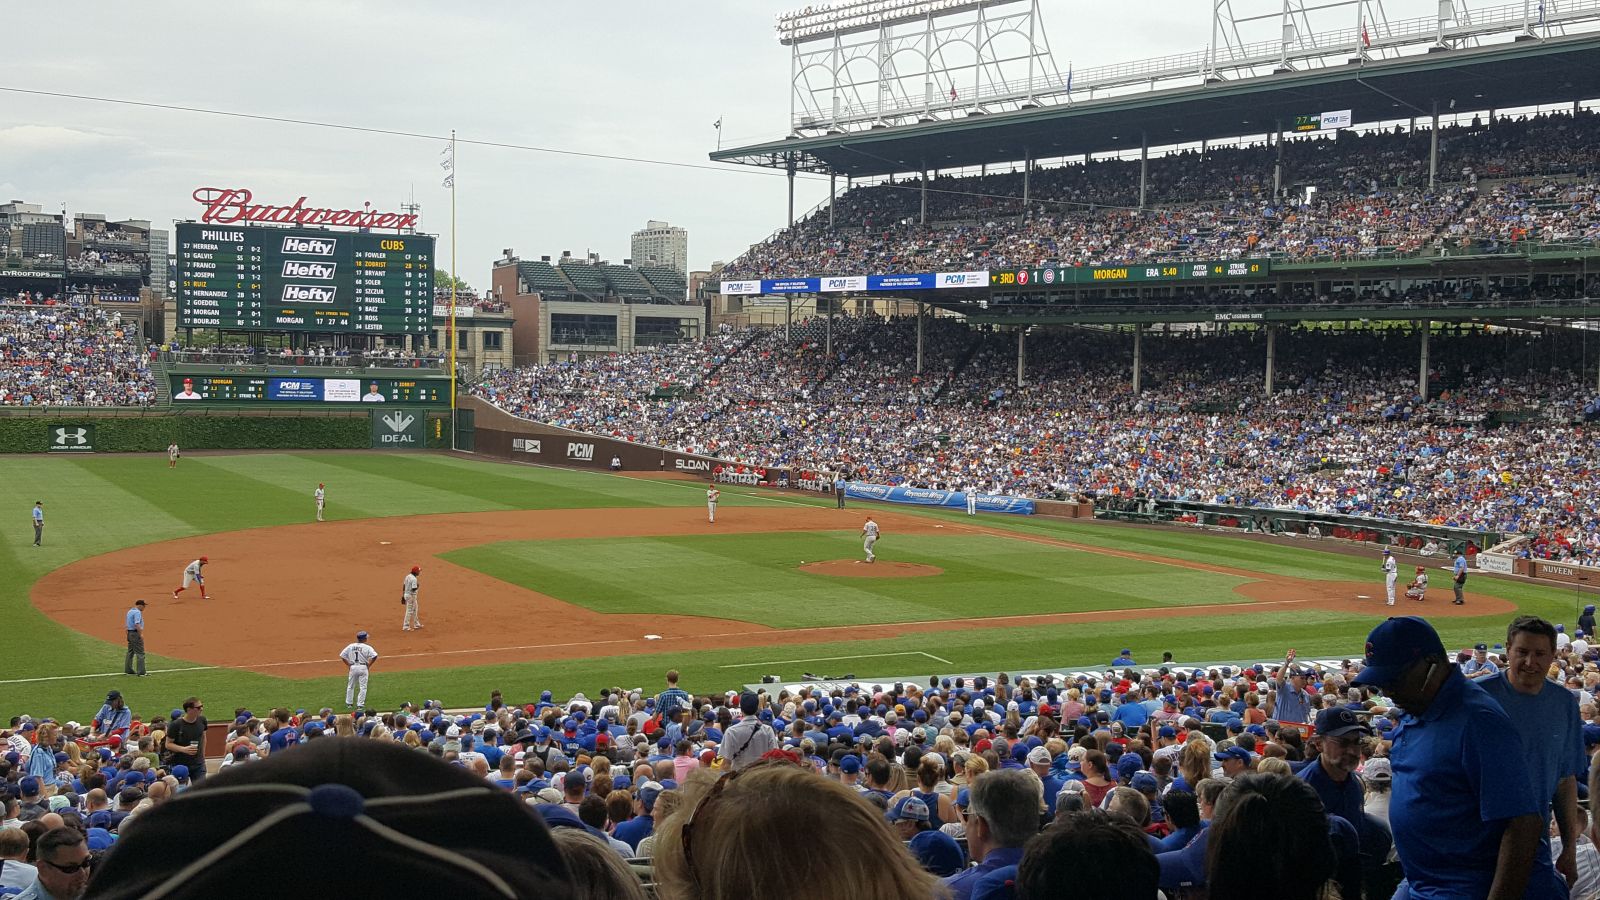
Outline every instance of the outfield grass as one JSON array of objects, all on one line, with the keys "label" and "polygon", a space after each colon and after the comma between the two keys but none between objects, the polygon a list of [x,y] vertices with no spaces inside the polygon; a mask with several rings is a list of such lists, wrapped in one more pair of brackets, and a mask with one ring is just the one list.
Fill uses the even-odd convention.
[{"label": "outfield grass", "polygon": [[[145,679],[93,676],[121,670],[123,649],[61,626],[35,610],[26,598],[38,576],[71,562],[120,548],[204,533],[304,522],[312,516],[311,492],[319,481],[328,483],[331,519],[531,508],[700,506],[704,487],[691,482],[656,482],[574,471],[480,463],[440,455],[310,452],[187,457],[174,472],[157,456],[7,457],[0,461],[0,504],[11,524],[0,531],[1,718],[25,712],[81,719],[93,713],[108,687],[122,688],[137,710],[167,709],[192,692],[222,706],[321,706],[342,700],[343,678],[292,680],[231,670],[156,673]],[[826,533],[650,539],[618,543],[598,572],[574,571],[554,544],[508,544],[458,551],[456,561],[593,608],[719,614],[781,626],[906,620],[1136,605],[1216,602],[1234,579],[999,539],[891,536],[894,557],[945,567],[943,578],[858,582],[792,572],[799,559],[851,558],[860,548],[855,535]],[[490,689],[592,692],[610,683],[656,687],[665,668],[679,668],[691,690],[725,689],[769,673],[797,678],[802,670],[881,675],[1102,665],[1127,645],[1143,660],[1170,649],[1181,661],[1273,657],[1290,645],[1310,655],[1343,656],[1357,652],[1377,617],[1311,612],[1249,613],[1019,628],[967,629],[908,638],[375,674],[369,699],[381,707],[426,697],[459,706],[485,702]],[[1308,578],[1378,581],[1376,560],[1203,534],[986,515],[980,523],[1080,543]],[[1513,601],[1524,610],[1571,623],[1585,600],[1576,591],[1478,577],[1469,588]],[[1448,644],[1497,639],[1506,621],[1495,616],[1444,620],[1442,630]],[[725,488],[725,507],[823,503],[790,495],[776,498]],[[46,501],[45,547],[33,548],[27,512],[37,498]],[[936,520],[963,519],[958,512],[904,509]],[[152,655],[152,670],[193,665]],[[159,650],[162,621],[154,620],[150,644]],[[682,587],[692,573],[699,589]]]},{"label": "outfield grass", "polygon": [[920,563],[944,569],[943,575],[921,578],[853,578],[798,572],[800,562],[861,558],[859,533],[839,531],[497,543],[451,552],[444,559],[599,612],[708,616],[753,622],[778,628],[927,621],[942,619],[1247,602],[1232,589],[1249,579],[1165,566],[988,535],[898,535],[882,540],[876,550],[884,561]]}]

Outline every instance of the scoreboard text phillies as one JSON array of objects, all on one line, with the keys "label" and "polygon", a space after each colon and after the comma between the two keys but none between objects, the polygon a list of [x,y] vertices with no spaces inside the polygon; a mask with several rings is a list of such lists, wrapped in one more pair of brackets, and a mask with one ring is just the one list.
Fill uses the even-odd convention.
[{"label": "scoreboard text phillies", "polygon": [[434,237],[414,234],[384,235],[323,230],[181,223],[177,224],[177,326],[234,330],[341,332],[350,333],[426,333],[431,329]]}]

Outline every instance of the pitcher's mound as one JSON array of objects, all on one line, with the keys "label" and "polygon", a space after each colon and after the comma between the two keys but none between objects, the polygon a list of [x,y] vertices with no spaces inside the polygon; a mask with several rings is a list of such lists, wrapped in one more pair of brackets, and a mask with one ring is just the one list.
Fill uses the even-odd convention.
[{"label": "pitcher's mound", "polygon": [[914,563],[878,561],[870,564],[857,560],[834,560],[806,564],[798,567],[800,571],[817,574],[840,577],[881,578],[906,578],[934,576],[943,574],[944,570],[938,567]]}]

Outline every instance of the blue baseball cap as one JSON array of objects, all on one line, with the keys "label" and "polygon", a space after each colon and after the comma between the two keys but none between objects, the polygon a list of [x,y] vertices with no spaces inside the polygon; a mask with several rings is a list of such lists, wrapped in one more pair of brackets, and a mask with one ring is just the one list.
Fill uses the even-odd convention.
[{"label": "blue baseball cap", "polygon": [[1373,731],[1355,712],[1344,706],[1321,710],[1316,716],[1315,731],[1325,737],[1340,737],[1354,733],[1370,735]]},{"label": "blue baseball cap", "polygon": [[1592,746],[1600,743],[1600,725],[1589,724],[1585,724],[1582,729],[1583,739],[1586,746]]},{"label": "blue baseball cap", "polygon": [[1146,771],[1136,773],[1130,782],[1131,787],[1141,792],[1155,792],[1159,790],[1159,782],[1155,775]]},{"label": "blue baseball cap", "polygon": [[1177,737],[1177,731],[1173,726],[1167,725],[1163,725],[1158,730],[1157,734],[1160,739],[1172,739]]},{"label": "blue baseball cap", "polygon": [[1373,629],[1367,639],[1365,653],[1365,666],[1352,681],[1357,685],[1375,685],[1381,687],[1394,684],[1408,667],[1429,655],[1445,656],[1443,644],[1434,628],[1424,619],[1414,616],[1390,617]]},{"label": "blue baseball cap", "polygon": [[1244,762],[1248,764],[1253,758],[1250,752],[1239,746],[1233,746],[1213,754],[1214,759],[1218,761],[1224,761],[1230,759],[1236,759]]},{"label": "blue baseball cap", "polygon": [[968,807],[970,800],[970,792],[968,787],[962,787],[957,791],[955,799],[955,805],[962,808]]},{"label": "blue baseball cap", "polygon": [[181,781],[186,780],[190,777],[190,771],[187,765],[179,764],[173,767],[171,774]]},{"label": "blue baseball cap", "polygon": [[839,770],[845,774],[858,774],[861,770],[861,760],[857,757],[853,755],[846,755],[839,761]]}]

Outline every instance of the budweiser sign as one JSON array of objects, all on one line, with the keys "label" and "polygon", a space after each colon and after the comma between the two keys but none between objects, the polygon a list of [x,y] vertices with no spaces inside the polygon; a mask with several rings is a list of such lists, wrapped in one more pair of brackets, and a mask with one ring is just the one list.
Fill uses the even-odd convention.
[{"label": "budweiser sign", "polygon": [[307,207],[304,195],[286,207],[253,203],[253,193],[246,188],[228,189],[205,187],[195,189],[191,197],[205,207],[199,221],[203,223],[231,224],[236,223],[267,223],[289,225],[323,225],[373,229],[402,229],[416,227],[419,217],[414,214],[375,211],[369,201],[360,210]]}]

